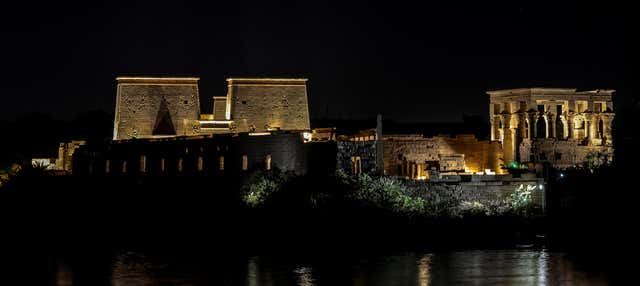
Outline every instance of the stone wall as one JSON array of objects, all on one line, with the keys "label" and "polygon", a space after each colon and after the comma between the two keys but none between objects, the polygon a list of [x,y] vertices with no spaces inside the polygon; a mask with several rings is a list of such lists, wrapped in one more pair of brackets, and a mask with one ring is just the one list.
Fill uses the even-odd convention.
[{"label": "stone wall", "polygon": [[581,140],[558,140],[551,138],[546,139],[537,139],[523,142],[520,147],[521,157],[529,159],[533,153],[533,162],[550,162],[555,168],[564,169],[582,165],[588,161],[590,156],[597,154],[603,154],[602,158],[603,162],[598,162],[601,164],[613,161],[613,146],[605,146],[583,145]]},{"label": "stone wall", "polygon": [[482,141],[477,140],[474,135],[459,135],[454,138],[448,137],[445,138],[446,143],[454,152],[464,154],[465,166],[472,172],[481,172],[488,169],[498,173],[502,172],[500,164],[501,163],[500,158],[502,158],[502,151],[498,142]]},{"label": "stone wall", "polygon": [[72,172],[73,166],[73,159],[75,150],[81,146],[86,145],[87,142],[84,140],[74,140],[67,143],[60,143],[58,150],[58,157],[55,163],[55,169],[62,171]]},{"label": "stone wall", "polygon": [[[389,175],[404,175],[400,173],[407,173],[407,164],[416,164],[420,169],[427,168],[427,170],[420,170],[420,173],[427,171],[433,166],[435,166],[442,171],[464,171],[465,168],[472,172],[483,171],[487,169],[497,172],[501,172],[500,166],[501,150],[498,142],[479,141],[472,135],[460,135],[456,137],[438,136],[427,138],[420,135],[385,135],[383,144],[384,162],[385,173]],[[464,167],[460,169],[461,159]]]},{"label": "stone wall", "polygon": [[290,130],[305,131],[310,130],[310,124],[307,98],[306,79],[233,79],[228,79],[228,96],[231,100],[231,116],[234,122],[236,132],[264,132],[268,130]]},{"label": "stone wall", "polygon": [[136,138],[150,138],[154,137],[197,134],[197,129],[200,110],[197,78],[127,78],[119,77],[118,81],[113,140]]},{"label": "stone wall", "polygon": [[515,190],[521,187],[526,190],[528,186],[530,193],[530,198],[529,205],[543,213],[546,206],[545,200],[546,188],[543,179],[534,177],[518,178],[514,178],[509,175],[464,175],[462,176],[451,176],[438,180],[422,181],[416,180],[407,182],[408,185],[416,189],[418,193],[424,193],[426,202],[443,201],[477,203],[487,206],[502,206],[510,204]]},{"label": "stone wall", "polygon": [[[77,149],[73,158],[73,175],[104,175],[117,176],[160,175],[173,176],[177,175],[218,176],[241,175],[255,168],[267,169],[267,158],[270,158],[271,168],[278,168],[284,171],[292,171],[299,174],[304,174],[307,169],[306,155],[301,134],[297,133],[276,133],[271,135],[253,136],[242,134],[235,136],[228,134],[150,139],[123,140],[113,141],[105,145],[84,145]],[[243,156],[246,156],[246,171],[243,167]]]},{"label": "stone wall", "polygon": [[349,174],[354,174],[353,159],[351,158],[359,157],[360,167],[361,173],[367,173],[372,174],[376,172],[376,142],[374,139],[369,141],[337,141],[337,152],[336,156],[337,168],[342,170]]}]

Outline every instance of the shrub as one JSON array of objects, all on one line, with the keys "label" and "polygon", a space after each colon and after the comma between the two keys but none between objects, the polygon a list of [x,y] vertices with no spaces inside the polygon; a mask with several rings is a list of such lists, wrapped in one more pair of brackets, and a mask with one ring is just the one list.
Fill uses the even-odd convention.
[{"label": "shrub", "polygon": [[397,179],[389,177],[372,177],[365,174],[361,174],[355,178],[355,182],[354,187],[349,195],[350,198],[363,204],[364,206],[389,210],[393,212],[400,213],[415,214],[424,212],[424,199],[417,196],[411,196],[408,192],[406,187]]},{"label": "shrub", "polygon": [[267,200],[277,192],[282,189],[283,185],[287,182],[290,176],[276,168],[272,168],[270,171],[258,170],[254,171],[243,183],[241,187],[241,193],[243,202],[249,206],[256,207],[264,204],[266,200]]}]

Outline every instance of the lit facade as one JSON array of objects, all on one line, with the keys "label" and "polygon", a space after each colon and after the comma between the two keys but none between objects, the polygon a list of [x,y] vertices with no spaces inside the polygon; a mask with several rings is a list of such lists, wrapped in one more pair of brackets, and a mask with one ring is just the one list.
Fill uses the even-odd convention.
[{"label": "lit facade", "polygon": [[213,96],[213,114],[202,114],[200,108],[200,98],[198,86],[199,78],[190,78],[117,77],[117,92],[113,140],[119,140],[137,138],[163,138],[179,136],[191,136],[207,134],[256,133],[275,131],[297,131],[304,132],[310,130],[306,83],[308,79],[240,78],[227,78],[228,88],[227,96]]},{"label": "lit facade", "polygon": [[500,142],[503,150],[505,165],[514,162],[548,162],[558,168],[567,168],[581,164],[594,154],[598,154],[606,161],[610,161],[613,157],[612,121],[615,116],[612,97],[614,90],[602,90],[580,91],[564,88],[523,88],[491,91],[487,92],[490,97],[489,115],[491,130],[491,140]]}]

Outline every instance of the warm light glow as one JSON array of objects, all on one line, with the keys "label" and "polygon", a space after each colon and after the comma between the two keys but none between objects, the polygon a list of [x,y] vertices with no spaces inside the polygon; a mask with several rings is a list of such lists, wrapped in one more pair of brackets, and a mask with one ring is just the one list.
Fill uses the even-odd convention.
[{"label": "warm light glow", "polygon": [[224,120],[200,120],[198,121],[202,124],[204,123],[221,124],[230,124],[234,121]]},{"label": "warm light glow", "polygon": [[152,83],[159,84],[193,84],[198,82],[199,78],[195,77],[117,77],[116,79],[119,84],[125,83],[128,84],[140,84],[138,83],[148,84]]},{"label": "warm light glow", "polygon": [[312,139],[312,134],[309,132],[303,132],[303,138],[305,143],[308,142],[310,142]]},{"label": "warm light glow", "polygon": [[266,167],[265,165],[266,170],[271,170],[271,156],[272,155],[268,154],[265,159],[265,161]]},{"label": "warm light glow", "polygon": [[140,157],[140,172],[144,173],[145,171],[146,173],[146,156],[142,155]]},{"label": "warm light glow", "polygon": [[247,134],[250,136],[262,136],[269,135],[272,133],[266,132],[254,132],[252,133]]},{"label": "warm light glow", "polygon": [[50,158],[33,158],[31,163],[33,167],[41,167],[47,170],[51,170],[53,169],[55,165]]},{"label": "warm light glow", "polygon": [[247,155],[243,155],[242,158],[242,170],[245,171],[248,169],[248,159]]}]

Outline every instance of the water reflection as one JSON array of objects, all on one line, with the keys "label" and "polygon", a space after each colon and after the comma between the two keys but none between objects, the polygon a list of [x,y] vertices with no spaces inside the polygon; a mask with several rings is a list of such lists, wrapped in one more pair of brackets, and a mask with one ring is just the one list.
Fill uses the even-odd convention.
[{"label": "water reflection", "polygon": [[[124,253],[118,256],[117,256],[113,264],[112,283],[113,286],[146,286],[155,285],[154,280],[152,276],[154,271],[152,269],[154,268],[152,264],[144,254],[136,253]],[[161,268],[155,267],[156,276],[161,273]]]},{"label": "water reflection", "polygon": [[314,286],[314,279],[312,273],[312,268],[310,267],[299,267],[293,271],[294,273],[297,277],[297,285],[302,286]]},{"label": "water reflection", "polygon": [[56,280],[54,285],[59,286],[72,286],[73,284],[73,273],[68,265],[62,261],[58,261],[57,269],[55,275],[55,280]]},{"label": "water reflection", "polygon": [[[457,251],[434,253],[405,253],[362,257],[349,254],[289,258],[282,258],[276,255],[254,256],[232,260],[212,256],[207,259],[179,259],[164,257],[158,253],[152,257],[141,253],[122,253],[116,256],[112,265],[111,285],[117,286],[160,285],[300,285],[305,286],[328,285],[489,285],[608,285],[606,278],[603,274],[586,272],[561,253],[552,253],[545,250],[477,250],[475,251]],[[58,280],[64,281],[69,269],[61,268]],[[57,285],[72,285],[62,283]]]},{"label": "water reflection", "polygon": [[259,275],[258,270],[257,257],[250,257],[248,261],[247,281],[248,286],[258,286],[258,279]]},{"label": "water reflection", "polygon": [[418,277],[417,281],[419,286],[428,286],[430,283],[430,276],[431,258],[432,254],[424,254],[418,261]]}]

